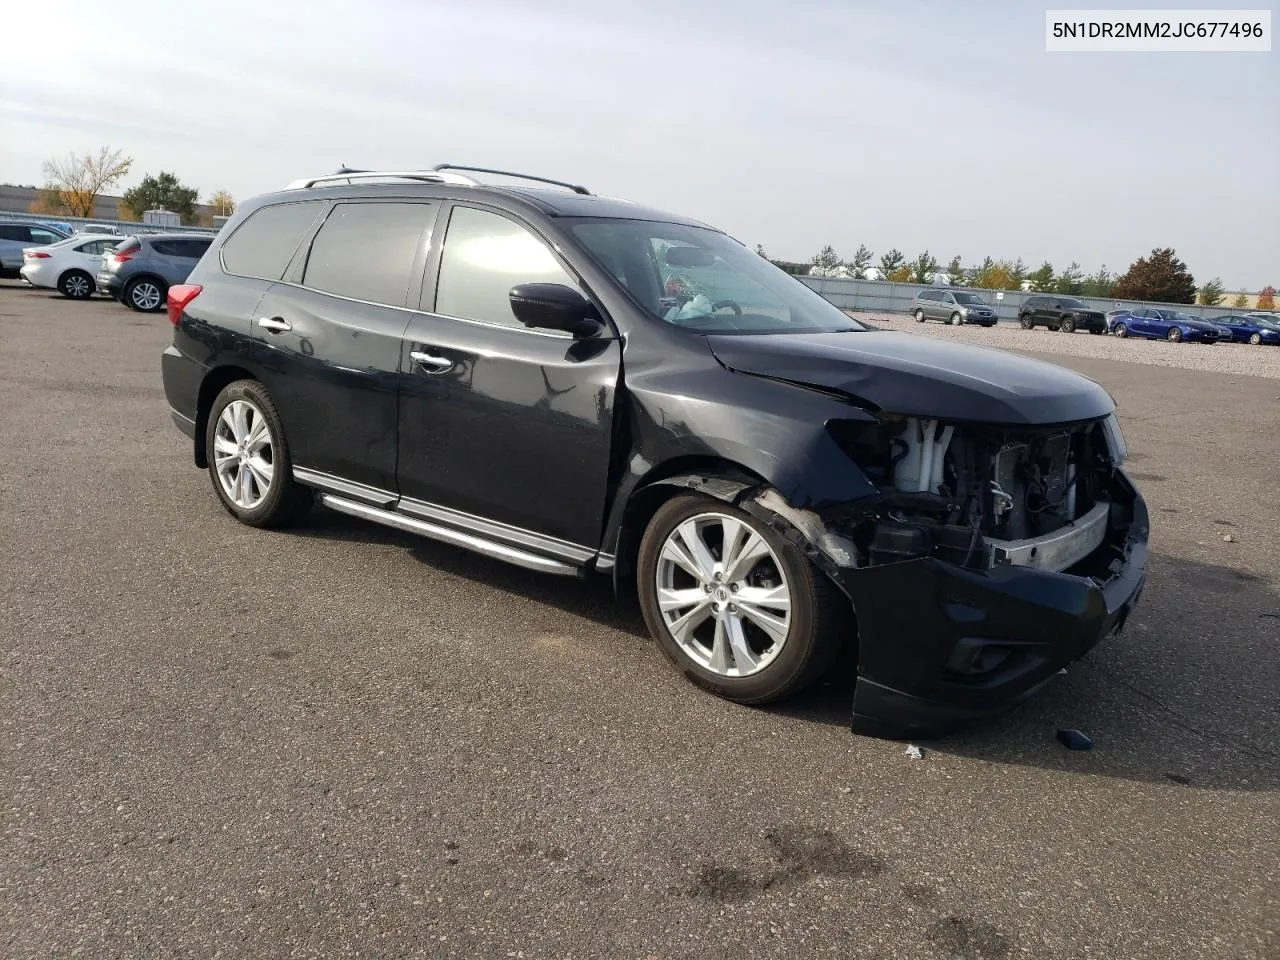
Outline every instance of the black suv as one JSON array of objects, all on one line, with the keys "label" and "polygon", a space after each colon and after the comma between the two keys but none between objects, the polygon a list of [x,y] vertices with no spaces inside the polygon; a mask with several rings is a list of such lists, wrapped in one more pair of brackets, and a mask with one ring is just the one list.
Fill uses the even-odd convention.
[{"label": "black suv", "polygon": [[1029,297],[1019,308],[1018,319],[1023,329],[1032,329],[1038,325],[1044,325],[1053,330],[1071,333],[1079,329],[1087,330],[1093,334],[1107,333],[1107,321],[1105,313],[1090,307],[1082,301],[1074,297],[1049,295]]},{"label": "black suv", "polygon": [[819,678],[843,649],[856,658],[855,729],[878,734],[926,734],[1004,708],[1121,627],[1143,584],[1149,522],[1145,503],[1120,466],[1126,455],[1109,395],[1093,382],[1057,366],[944,340],[866,328],[726,234],[691,220],[567,188],[492,186],[445,166],[427,172],[351,172],[307,180],[242,205],[185,283],[168,291],[174,343],[163,352],[163,380],[173,417],[226,509],[245,524],[266,527],[297,521],[313,503],[554,575],[604,574],[637,588],[646,623],[667,656],[694,682],[740,703],[771,702]]}]

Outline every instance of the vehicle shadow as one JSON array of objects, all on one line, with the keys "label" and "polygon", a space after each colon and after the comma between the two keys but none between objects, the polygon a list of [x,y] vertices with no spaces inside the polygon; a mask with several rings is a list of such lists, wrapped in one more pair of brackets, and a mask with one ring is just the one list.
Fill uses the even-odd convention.
[{"label": "vehicle shadow", "polygon": [[[943,738],[920,742],[926,751],[982,761],[1196,788],[1277,791],[1280,783],[1280,593],[1266,581],[1234,568],[1157,555],[1151,559],[1149,584],[1123,635],[1100,645],[1024,703],[1001,716]],[[523,598],[531,599],[647,642],[648,634],[633,594],[615,597],[608,577],[551,577],[326,510],[318,510],[294,535],[401,547],[425,566]],[[842,662],[822,684],[765,711],[810,723],[847,729],[850,724],[855,665]],[[1055,739],[1058,729],[1080,729],[1094,741],[1090,751],[1070,751]]]}]

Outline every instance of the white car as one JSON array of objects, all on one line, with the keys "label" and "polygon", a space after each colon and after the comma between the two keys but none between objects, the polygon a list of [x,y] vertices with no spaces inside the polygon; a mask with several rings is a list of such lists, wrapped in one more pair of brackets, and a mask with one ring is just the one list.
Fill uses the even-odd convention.
[{"label": "white car", "polygon": [[102,263],[103,255],[121,242],[120,236],[90,235],[79,234],[51,245],[24,248],[20,276],[33,286],[57,289],[69,298],[84,299],[93,295],[96,285],[95,276]]}]

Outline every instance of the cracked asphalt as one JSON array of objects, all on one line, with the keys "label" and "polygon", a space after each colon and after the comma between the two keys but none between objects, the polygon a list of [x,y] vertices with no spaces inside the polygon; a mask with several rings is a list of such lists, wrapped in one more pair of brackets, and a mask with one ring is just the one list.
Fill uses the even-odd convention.
[{"label": "cracked asphalt", "polygon": [[[547,578],[321,510],[293,532],[260,532],[237,524],[222,510],[169,419],[157,369],[169,324],[105,301],[80,303],[0,282],[0,958],[317,957],[493,957],[1190,958],[1280,958],[1280,385],[1271,379],[1067,356],[1051,357],[1101,381],[1119,401],[1135,476],[1149,499],[1154,525],[1150,583],[1127,631],[1007,717],[905,756],[905,745],[850,735],[847,676],[776,709],[744,709],[697,691],[665,663],[632,606],[615,602],[606,584]],[[1079,727],[1096,740],[1092,752],[1067,752],[1053,737],[1058,727]]]}]

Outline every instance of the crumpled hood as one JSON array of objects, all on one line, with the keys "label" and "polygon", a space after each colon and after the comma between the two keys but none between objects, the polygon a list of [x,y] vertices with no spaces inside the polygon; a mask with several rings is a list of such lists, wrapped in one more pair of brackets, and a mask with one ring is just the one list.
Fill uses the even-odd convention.
[{"label": "crumpled hood", "polygon": [[845,394],[858,403],[892,413],[954,420],[1026,425],[1060,423],[1100,418],[1115,410],[1110,396],[1096,383],[1064,368],[999,350],[968,345],[929,336],[885,331],[844,333],[707,336],[714,357],[732,371],[786,381]]}]

